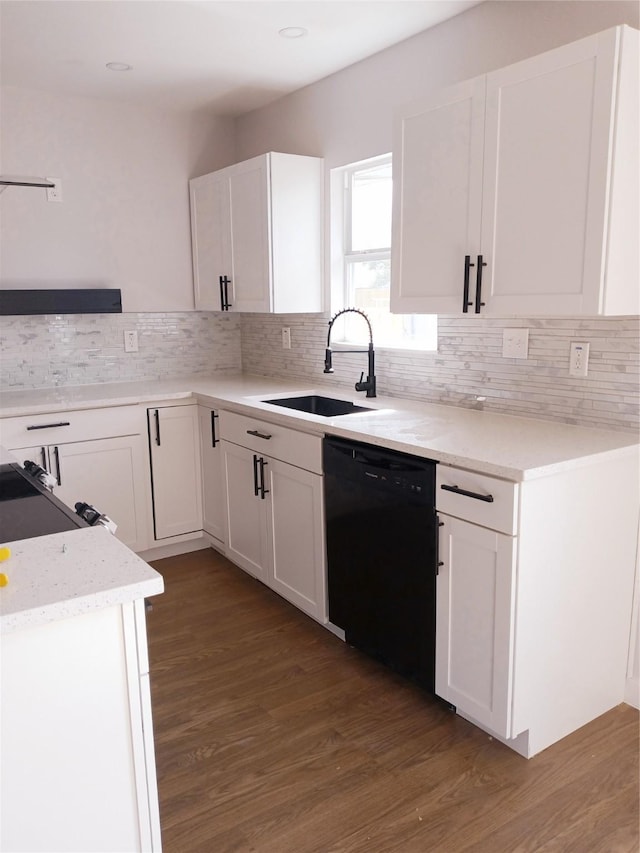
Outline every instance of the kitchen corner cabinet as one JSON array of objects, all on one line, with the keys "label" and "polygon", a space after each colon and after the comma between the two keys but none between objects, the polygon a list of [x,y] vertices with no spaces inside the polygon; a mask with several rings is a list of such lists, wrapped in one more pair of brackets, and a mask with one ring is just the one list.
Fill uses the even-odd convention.
[{"label": "kitchen corner cabinet", "polygon": [[639,313],[637,234],[639,229],[638,76],[639,33],[628,26],[620,26],[438,92],[400,111],[395,127],[391,310],[400,313],[465,313],[533,315],[622,315]]},{"label": "kitchen corner cabinet", "polygon": [[76,502],[82,501],[93,505],[117,524],[116,536],[134,551],[141,551],[148,547],[147,510],[149,501],[144,414],[136,405],[103,409],[85,410],[3,419],[0,425],[2,444],[15,455],[19,462],[32,460],[52,473],[57,480],[53,492],[73,510]]},{"label": "kitchen corner cabinet", "polygon": [[156,542],[202,531],[201,458],[198,413],[197,404],[161,406],[148,409],[149,444],[150,448],[154,530]]},{"label": "kitchen corner cabinet", "polygon": [[3,730],[1,850],[22,851],[161,851],[161,842],[151,708],[144,602],[140,600],[7,633],[2,636],[2,726]]},{"label": "kitchen corner cabinet", "polygon": [[223,479],[226,498],[226,553],[230,559],[309,615],[321,622],[326,622],[326,579],[324,549],[324,520],[321,452],[321,438],[225,411],[220,416],[223,460]]},{"label": "kitchen corner cabinet", "polygon": [[220,547],[224,542],[224,498],[222,474],[222,457],[219,422],[219,415],[217,411],[205,406],[199,405],[198,410],[200,425],[201,452],[202,466],[202,507],[203,529]]},{"label": "kitchen corner cabinet", "polygon": [[628,457],[600,461],[518,484],[442,464],[437,468],[436,503],[440,525],[436,628],[436,693],[456,706],[457,712],[529,758],[624,700],[639,510],[636,455],[635,463]]},{"label": "kitchen corner cabinet", "polygon": [[322,308],[323,161],[318,158],[272,152],[189,181],[195,302],[197,310],[275,313],[300,312],[320,312]]}]

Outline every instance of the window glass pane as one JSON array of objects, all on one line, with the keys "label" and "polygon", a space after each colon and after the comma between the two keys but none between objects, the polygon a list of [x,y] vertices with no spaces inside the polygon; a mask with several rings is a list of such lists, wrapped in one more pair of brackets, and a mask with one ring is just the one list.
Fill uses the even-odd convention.
[{"label": "window glass pane", "polygon": [[346,247],[348,251],[361,251],[391,247],[391,237],[392,183],[390,162],[376,166],[360,170],[352,174],[351,189],[351,247]]},{"label": "window glass pane", "polygon": [[[355,261],[347,263],[347,276],[349,299],[349,307],[355,307],[365,312],[369,318],[373,329],[375,346],[402,347],[416,349],[435,349],[437,345],[437,317],[429,315],[399,315],[389,313],[390,293],[390,260],[386,258],[377,260]],[[361,317],[347,314],[341,332],[344,337],[334,339],[364,344],[368,344],[368,330]]]}]

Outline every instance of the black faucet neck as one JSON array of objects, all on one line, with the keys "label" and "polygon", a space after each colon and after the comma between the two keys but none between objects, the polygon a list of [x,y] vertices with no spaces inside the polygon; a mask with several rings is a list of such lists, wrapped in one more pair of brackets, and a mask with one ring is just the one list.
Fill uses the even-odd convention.
[{"label": "black faucet neck", "polygon": [[[367,352],[368,354],[368,373],[366,381],[363,381],[363,376],[361,375],[360,381],[355,383],[355,387],[357,391],[366,391],[366,397],[376,397],[375,358],[372,329],[368,316],[362,310],[355,308],[345,308],[335,314],[329,322],[329,326],[325,354],[324,373],[333,373],[332,360],[332,351],[330,346],[331,334],[333,325],[339,316],[348,313],[355,313],[361,315],[367,323],[370,338]],[[340,350],[340,352],[363,352],[363,350]]]}]

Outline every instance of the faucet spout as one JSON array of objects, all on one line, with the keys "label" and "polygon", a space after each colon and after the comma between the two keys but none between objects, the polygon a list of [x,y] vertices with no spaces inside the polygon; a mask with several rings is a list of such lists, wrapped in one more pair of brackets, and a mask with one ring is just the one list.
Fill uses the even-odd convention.
[{"label": "faucet spout", "polygon": [[364,312],[359,309],[353,308],[346,308],[336,313],[329,322],[327,341],[325,352],[324,373],[333,373],[332,358],[333,353],[330,344],[333,325],[338,317],[346,313],[355,313],[361,315],[367,323],[370,341],[367,350],[339,350],[338,352],[354,353],[363,352],[367,352],[368,356],[368,372],[366,380],[363,379],[364,374],[362,373],[359,381],[354,384],[357,391],[365,391],[367,397],[376,397],[375,354],[374,350],[372,328],[368,317]]}]

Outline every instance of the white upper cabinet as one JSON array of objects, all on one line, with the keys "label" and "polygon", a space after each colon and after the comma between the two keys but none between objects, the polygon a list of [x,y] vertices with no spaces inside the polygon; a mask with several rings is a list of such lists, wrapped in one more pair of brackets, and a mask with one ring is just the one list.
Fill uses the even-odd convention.
[{"label": "white upper cabinet", "polygon": [[462,278],[465,254],[479,252],[481,220],[482,168],[484,137],[485,78],[481,77],[444,90],[406,109],[395,129],[393,162],[394,180],[391,310],[404,313],[459,313],[463,308]]},{"label": "white upper cabinet", "polygon": [[190,192],[195,303],[198,310],[226,310],[242,312],[319,312],[323,309],[322,288],[323,161],[318,158],[272,152],[190,181]]},{"label": "white upper cabinet", "polygon": [[450,88],[404,110],[397,121],[394,149],[394,236],[392,254],[392,310],[397,312],[544,315],[611,315],[640,313],[638,250],[638,32],[628,27],[618,27]]}]

